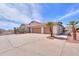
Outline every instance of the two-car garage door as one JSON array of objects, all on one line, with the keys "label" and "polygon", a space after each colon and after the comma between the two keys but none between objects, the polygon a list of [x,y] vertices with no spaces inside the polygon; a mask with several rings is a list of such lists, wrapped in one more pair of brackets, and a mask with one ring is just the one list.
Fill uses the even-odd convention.
[{"label": "two-car garage door", "polygon": [[32,29],[32,33],[41,33],[41,27],[33,27]]},{"label": "two-car garage door", "polygon": [[[41,27],[32,27],[32,33],[41,33]],[[48,33],[50,33],[50,31],[48,27],[44,27],[44,31],[43,32],[47,34]]]}]

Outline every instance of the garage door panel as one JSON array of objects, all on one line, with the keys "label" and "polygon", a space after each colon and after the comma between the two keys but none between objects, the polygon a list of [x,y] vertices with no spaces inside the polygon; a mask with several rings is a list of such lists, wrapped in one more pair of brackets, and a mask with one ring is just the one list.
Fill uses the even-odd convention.
[{"label": "garage door panel", "polygon": [[32,28],[32,32],[35,33],[41,33],[41,28]]}]

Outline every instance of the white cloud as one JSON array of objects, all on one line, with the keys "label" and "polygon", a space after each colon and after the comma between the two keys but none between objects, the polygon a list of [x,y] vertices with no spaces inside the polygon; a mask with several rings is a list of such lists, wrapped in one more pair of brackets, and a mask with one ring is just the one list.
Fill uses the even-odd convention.
[{"label": "white cloud", "polygon": [[41,6],[38,4],[29,4],[31,5],[32,13],[32,19],[40,22],[43,21],[40,19],[42,19],[40,14],[41,12]]},{"label": "white cloud", "polygon": [[8,7],[6,4],[0,4],[0,16],[4,17],[4,18],[17,21],[25,22],[29,22],[31,19],[27,16],[23,14],[17,9]]},{"label": "white cloud", "polygon": [[[41,20],[41,16],[40,16],[40,9],[41,9],[39,4],[0,4],[0,18],[7,19],[11,21],[12,20],[17,22],[22,22],[22,23],[29,23],[30,21],[32,21],[32,20],[40,21]],[[8,26],[8,23],[7,22],[5,22],[7,27]],[[12,25],[12,23],[9,22],[10,24],[9,25],[11,24]],[[15,26],[13,25],[13,26]],[[1,21],[1,20],[0,20]],[[14,23],[13,23],[14,24]],[[1,25],[0,25],[1,26]]]},{"label": "white cloud", "polygon": [[9,22],[5,22],[1,21],[0,22],[1,25],[0,26],[3,26],[10,25],[11,27],[11,25],[15,26],[19,26],[20,25],[13,23]]},{"label": "white cloud", "polygon": [[0,24],[0,27],[6,25],[4,22],[0,22],[1,26]]},{"label": "white cloud", "polygon": [[[40,14],[39,7],[38,3],[37,5],[35,4],[30,4],[31,8],[31,10],[27,8],[26,11],[22,10],[24,11],[20,11],[18,8],[14,8],[10,7],[6,4],[0,4],[0,16],[2,16],[7,19],[18,21],[22,20],[20,21],[25,22],[26,22],[26,23],[32,20],[29,16],[28,14],[29,12],[31,16],[32,14],[32,18],[39,19],[40,19]],[[28,6],[27,5],[23,5],[23,7],[24,9],[24,6]],[[21,13],[23,12],[26,12],[26,14]],[[20,3],[19,5],[22,7],[21,5],[23,4],[20,5]],[[31,12],[33,13],[30,13]],[[18,4],[17,4],[17,5],[18,5]]]},{"label": "white cloud", "polygon": [[0,21],[0,25],[1,23],[0,28],[9,29],[13,29],[14,27],[18,27],[19,25],[14,23],[8,22],[6,22]]},{"label": "white cloud", "polygon": [[74,15],[78,13],[79,13],[79,9],[76,10],[71,12],[71,11],[63,16],[57,19],[57,21],[59,21],[64,20],[64,19]]}]

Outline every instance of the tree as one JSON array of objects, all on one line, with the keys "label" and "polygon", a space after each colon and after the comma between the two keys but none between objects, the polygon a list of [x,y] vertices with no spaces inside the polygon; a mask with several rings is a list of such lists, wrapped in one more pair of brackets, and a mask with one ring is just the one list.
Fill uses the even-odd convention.
[{"label": "tree", "polygon": [[73,41],[74,40],[76,40],[76,26],[79,22],[77,21],[69,21],[71,22],[67,25],[70,25],[72,30]]},{"label": "tree", "polygon": [[14,33],[15,35],[17,30],[15,26],[14,28]]},{"label": "tree", "polygon": [[53,37],[53,26],[56,24],[53,22],[48,22],[47,21],[46,26],[48,26],[50,31],[51,37]]},{"label": "tree", "polygon": [[61,22],[57,22],[58,25],[62,26],[63,23]]}]

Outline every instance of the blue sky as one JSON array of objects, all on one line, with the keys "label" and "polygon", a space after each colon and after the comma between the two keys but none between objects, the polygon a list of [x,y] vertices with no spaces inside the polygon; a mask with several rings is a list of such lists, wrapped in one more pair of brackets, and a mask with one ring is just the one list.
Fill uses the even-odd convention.
[{"label": "blue sky", "polygon": [[65,27],[67,23],[68,24],[69,21],[74,20],[79,20],[79,4],[75,3],[69,3],[71,4],[67,3],[45,3],[41,4],[37,3],[39,4],[30,3],[26,4],[28,3],[24,4],[25,3],[19,3],[15,4],[17,3],[12,4],[8,3],[10,4],[0,4],[0,28],[7,29],[14,29],[12,28],[17,27],[21,25],[19,24],[26,23],[26,24],[34,20],[37,21],[41,22],[54,21],[59,21],[63,22],[63,24]]}]

